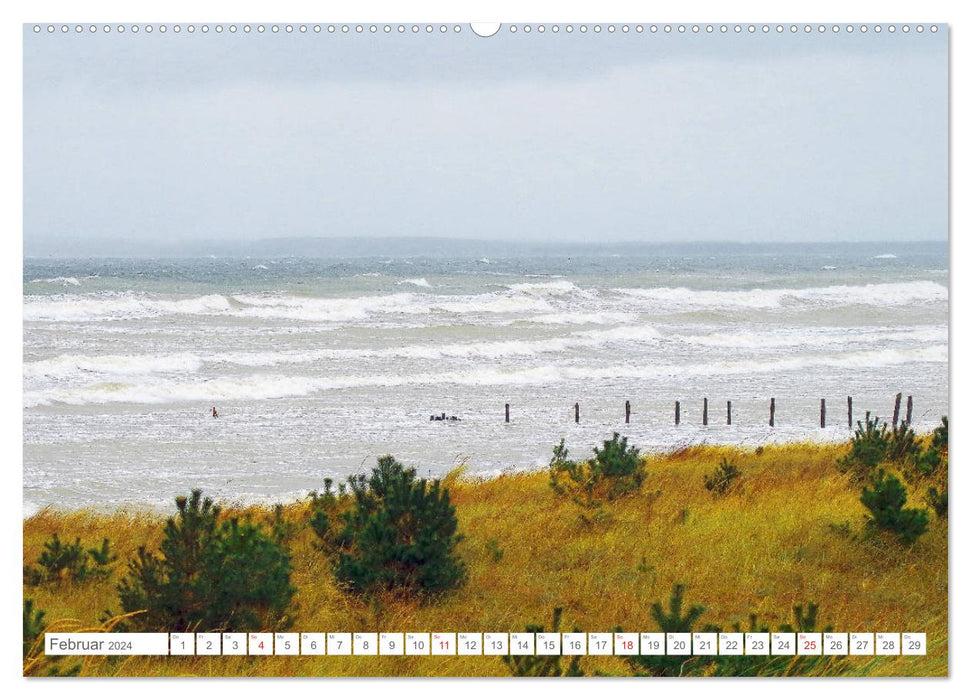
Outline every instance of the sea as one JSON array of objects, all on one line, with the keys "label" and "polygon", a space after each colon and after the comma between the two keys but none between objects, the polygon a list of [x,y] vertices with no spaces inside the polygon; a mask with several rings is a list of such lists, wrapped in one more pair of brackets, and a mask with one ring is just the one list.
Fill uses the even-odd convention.
[{"label": "sea", "polygon": [[[471,479],[546,467],[560,439],[578,459],[618,431],[646,454],[699,444],[756,445],[792,441],[843,441],[851,435],[846,397],[853,396],[854,422],[868,412],[889,420],[897,393],[902,394],[901,417],[911,396],[913,427],[930,431],[948,411],[948,248],[943,243],[687,245],[626,252],[522,255],[452,258],[445,251],[426,257],[293,258],[208,257],[188,259],[25,259],[23,286],[23,492],[25,517],[44,508],[143,509],[172,512],[174,497],[196,487],[220,501],[236,504],[292,502],[332,480],[371,470],[380,455],[391,454],[424,477],[437,477],[461,467]],[[820,427],[820,399],[826,400],[826,428]],[[771,398],[776,404],[775,427],[768,424]],[[707,397],[709,425],[701,424]]]}]

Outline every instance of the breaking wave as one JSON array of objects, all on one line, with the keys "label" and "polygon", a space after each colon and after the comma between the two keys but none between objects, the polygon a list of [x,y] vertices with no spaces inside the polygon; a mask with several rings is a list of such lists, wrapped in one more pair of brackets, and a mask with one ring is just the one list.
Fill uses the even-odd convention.
[{"label": "breaking wave", "polygon": [[411,279],[406,279],[398,282],[397,285],[402,285],[406,284],[424,288],[433,288],[426,278],[413,278]]},{"label": "breaking wave", "polygon": [[[826,308],[857,305],[896,306],[947,302],[948,288],[936,282],[922,281],[849,286],[845,285],[798,289],[706,290],[667,287],[614,289],[608,296],[592,289],[581,289],[566,279],[546,282],[513,284],[497,292],[460,295],[449,295],[414,292],[353,297],[324,297],[272,294],[209,295],[184,298],[162,298],[143,294],[119,293],[39,295],[24,297],[23,319],[28,322],[78,322],[127,320],[175,315],[194,316],[215,316],[331,323],[362,321],[378,315],[479,314],[534,314],[529,320],[537,323],[564,324],[619,322],[637,312],[748,309]],[[423,277],[402,282],[421,288],[430,287]]]},{"label": "breaking wave", "polygon": [[763,289],[722,291],[664,287],[660,288],[621,288],[614,291],[645,305],[664,308],[695,310],[736,308],[749,309],[771,309],[787,307],[810,306],[828,307],[862,305],[877,306],[897,306],[922,303],[947,302],[949,292],[945,286],[931,281],[909,282],[885,283],[854,286],[842,285],[797,289]]},{"label": "breaking wave", "polygon": [[79,279],[75,277],[56,277],[52,278],[34,279],[26,283],[31,284],[51,284],[65,286],[80,286],[81,283]]},{"label": "breaking wave", "polygon": [[368,387],[436,386],[445,385],[470,386],[548,386],[568,382],[614,379],[655,379],[675,375],[682,378],[775,373],[827,367],[849,369],[920,363],[947,363],[948,353],[946,344],[910,350],[891,349],[862,351],[837,354],[765,360],[756,359],[688,364],[625,365],[549,365],[505,370],[502,366],[481,366],[444,372],[396,373],[372,375],[342,375],[330,377],[255,374],[242,377],[218,377],[203,381],[175,379],[98,382],[82,386],[58,387],[24,392],[24,406],[28,408],[57,403],[76,405],[115,403],[158,404],[166,403],[257,400],[314,395],[319,392]]}]

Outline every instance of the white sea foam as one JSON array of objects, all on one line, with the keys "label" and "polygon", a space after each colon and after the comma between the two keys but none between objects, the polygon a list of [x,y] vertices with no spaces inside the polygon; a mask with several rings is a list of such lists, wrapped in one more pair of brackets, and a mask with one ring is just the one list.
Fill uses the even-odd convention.
[{"label": "white sea foam", "polygon": [[730,308],[767,309],[797,306],[849,306],[853,305],[894,306],[948,301],[948,289],[942,285],[931,281],[913,281],[852,286],[844,285],[796,289],[784,288],[780,289],[724,290],[700,290],[684,288],[621,288],[614,291],[648,307],[664,309],[685,310],[723,309]]},{"label": "white sea foam", "polygon": [[538,283],[519,283],[506,286],[509,290],[517,293],[541,296],[559,296],[574,293],[579,289],[576,285],[568,280],[561,280]]},{"label": "white sea foam", "polygon": [[571,337],[584,339],[587,343],[593,346],[622,342],[644,342],[655,343],[662,335],[652,326],[620,326],[606,330],[595,330],[575,332]]},{"label": "white sea foam", "polygon": [[376,315],[425,315],[435,312],[454,314],[510,314],[553,311],[551,304],[544,298],[502,292],[473,295],[435,295],[406,293],[338,298],[283,295],[240,295],[232,296],[212,295],[179,299],[161,299],[144,295],[120,294],[96,295],[62,295],[25,297],[23,317],[26,322],[80,322],[128,320],[174,315],[203,316],[223,316],[315,322],[347,322],[364,320]]},{"label": "white sea foam", "polygon": [[24,406],[28,408],[59,403],[74,405],[117,403],[155,404],[191,402],[240,401],[306,396],[321,392],[368,387],[390,388],[408,386],[556,386],[563,382],[582,382],[595,380],[709,377],[789,372],[818,368],[866,369],[916,363],[946,363],[948,358],[947,345],[939,345],[920,349],[890,349],[804,356],[780,359],[709,362],[689,364],[547,365],[508,369],[500,365],[477,366],[472,369],[410,374],[343,375],[331,377],[256,374],[245,377],[218,377],[204,381],[171,380],[98,382],[81,386],[58,387],[24,392]]},{"label": "white sea foam", "polygon": [[406,284],[424,288],[431,288],[432,286],[427,279],[423,278],[412,278],[400,281],[396,284],[401,285]]},{"label": "white sea foam", "polygon": [[450,313],[465,314],[485,313],[496,314],[510,314],[549,311],[553,308],[545,299],[499,295],[476,295],[453,301],[438,301],[432,307]]},{"label": "white sea foam", "polygon": [[345,322],[363,320],[374,314],[410,313],[427,314],[428,306],[421,303],[417,296],[406,293],[399,294],[338,298],[280,295],[238,295],[233,298],[238,304],[229,313],[240,317],[273,320],[287,320],[313,322]]},{"label": "white sea foam", "polygon": [[898,256],[894,254],[888,253],[886,254],[882,254],[874,256],[873,255],[873,259],[897,259]]},{"label": "white sea foam", "polygon": [[23,315],[24,321],[55,322],[82,322],[96,320],[114,320],[133,319],[175,314],[206,315],[231,312],[230,299],[221,295],[210,295],[176,300],[152,298],[144,295],[116,294],[100,295],[62,295],[25,297]]},{"label": "white sea foam", "polygon": [[362,320],[375,315],[388,315],[405,314],[413,316],[442,312],[450,314],[509,314],[545,311],[553,308],[545,300],[501,293],[490,293],[474,295],[436,295],[412,293],[400,293],[391,295],[332,298],[281,296],[236,296],[243,308],[232,312],[236,315],[253,317],[332,322]]},{"label": "white sea foam", "polygon": [[626,312],[617,312],[603,311],[590,313],[578,312],[568,312],[552,313],[529,317],[525,320],[530,323],[548,325],[608,325],[632,321],[637,315]]},{"label": "white sea foam", "polygon": [[[666,287],[617,289],[607,297],[591,289],[581,289],[568,280],[514,284],[501,291],[464,295],[405,293],[351,297],[324,297],[271,294],[225,296],[216,294],[196,297],[168,298],[133,293],[71,294],[24,297],[23,317],[26,322],[78,322],[126,320],[174,315],[197,316],[227,316],[329,323],[361,321],[379,315],[425,315],[436,312],[452,314],[531,314],[535,323],[598,323],[597,316],[609,321],[637,311],[679,311],[853,306],[896,306],[947,302],[948,288],[936,282],[920,281],[849,286],[845,285],[797,289],[705,290]],[[428,281],[419,277],[405,282],[424,288]]]},{"label": "white sea foam", "polygon": [[862,328],[802,328],[788,327],[765,331],[742,329],[735,331],[704,334],[679,334],[674,338],[683,342],[709,347],[724,347],[749,349],[772,348],[796,348],[810,346],[838,346],[895,342],[946,343],[948,339],[947,325],[906,330]]},{"label": "white sea foam", "polygon": [[157,373],[196,373],[201,367],[203,361],[196,355],[189,352],[165,355],[109,355],[91,356],[67,354],[44,360],[25,362],[23,366],[24,379],[64,379],[88,376],[94,374],[114,376],[119,375],[147,375]]},{"label": "white sea foam", "polygon": [[511,340],[445,343],[421,343],[378,348],[370,347],[348,348],[322,348],[311,350],[210,352],[203,355],[188,353],[165,355],[111,356],[91,357],[68,354],[45,360],[28,362],[24,365],[24,379],[44,379],[84,378],[94,372],[109,377],[156,373],[191,373],[200,371],[203,365],[234,365],[253,368],[313,364],[325,361],[351,361],[367,359],[408,359],[434,361],[444,359],[497,359],[559,353],[582,348],[596,348],[613,344],[634,343],[655,343],[661,335],[651,326],[631,326],[604,330],[582,331],[563,336],[533,340]]},{"label": "white sea foam", "polygon": [[[563,436],[582,454],[619,428],[646,451],[702,440],[744,445],[763,440],[847,439],[845,419],[835,432],[818,429],[818,400],[852,396],[858,414],[870,409],[884,415],[899,390],[915,398],[914,426],[928,431],[947,410],[948,276],[911,267],[880,275],[896,265],[863,266],[856,275],[836,255],[817,259],[782,258],[755,263],[692,260],[684,275],[680,264],[628,272],[630,263],[551,261],[448,264],[420,261],[413,267],[350,262],[342,270],[294,259],[181,264],[173,261],[60,267],[25,265],[26,278],[76,275],[80,285],[61,281],[23,285],[24,502],[73,506],[152,500],[157,493],[175,493],[187,479],[225,498],[276,498],[319,486],[322,472],[340,478],[387,452],[425,472],[444,473],[459,455],[469,455],[471,470],[542,465],[544,453]],[[250,267],[261,263],[293,275],[258,285]],[[720,425],[700,426],[701,396],[715,400]],[[777,396],[779,425],[770,432],[766,424],[767,396]],[[428,422],[428,414],[445,411],[464,420],[448,425]],[[682,424],[675,429],[669,410],[674,399],[682,399]],[[724,400],[733,399],[733,426],[724,426]],[[623,400],[634,405],[635,419],[623,425]],[[503,424],[502,403],[511,403],[512,425]],[[573,424],[573,402],[580,401],[583,421]],[[947,268],[943,256],[919,267]],[[433,287],[394,283],[425,278]],[[101,270],[104,278],[93,282],[82,274]],[[873,250],[846,259],[850,263],[880,251]],[[362,279],[381,269],[384,281]],[[839,267],[837,272],[819,270],[826,262]],[[214,404],[222,419],[206,418]],[[615,289],[642,287],[631,295]]]},{"label": "white sea foam", "polygon": [[36,279],[28,281],[28,284],[53,284],[65,286],[78,286],[82,283],[75,277],[55,277],[53,278]]}]

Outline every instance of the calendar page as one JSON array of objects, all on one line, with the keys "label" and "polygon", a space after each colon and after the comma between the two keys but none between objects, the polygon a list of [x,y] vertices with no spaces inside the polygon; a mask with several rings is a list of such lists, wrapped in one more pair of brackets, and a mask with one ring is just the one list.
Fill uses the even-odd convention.
[{"label": "calendar page", "polygon": [[406,23],[108,22],[103,20],[23,25],[23,676],[593,677],[948,676],[948,416],[949,410],[948,25],[929,23]]}]

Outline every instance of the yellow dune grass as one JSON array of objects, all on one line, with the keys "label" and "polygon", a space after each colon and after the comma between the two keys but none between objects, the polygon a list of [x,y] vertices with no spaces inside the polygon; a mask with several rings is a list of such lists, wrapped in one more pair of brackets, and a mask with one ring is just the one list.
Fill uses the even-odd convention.
[{"label": "yellow dune grass", "polygon": [[[910,548],[885,537],[860,538],[866,518],[858,487],[834,467],[847,446],[800,444],[745,450],[703,446],[649,459],[643,491],[607,504],[593,515],[550,490],[547,473],[513,474],[483,481],[452,474],[448,479],[464,539],[458,547],[470,574],[465,587],[432,604],[389,598],[369,602],[342,591],[333,578],[329,562],[314,548],[315,535],[305,526],[309,506],[302,502],[285,507],[285,519],[301,526],[293,540],[294,621],[289,631],[399,631],[404,632],[521,631],[529,622],[549,626],[554,606],[563,606],[563,631],[658,630],[649,610],[653,601],[666,603],[675,582],[687,585],[686,602],[707,608],[698,625],[747,626],[750,612],[772,629],[792,620],[792,606],[813,601],[820,605],[819,624],[840,631],[927,632],[928,655],[848,659],[838,670],[845,675],[947,675],[947,521],[931,515],[929,531]],[[110,579],[79,584],[47,584],[23,589],[52,620],[71,620],[57,629],[96,627],[104,609],[120,612],[115,585],[139,545],[157,546],[164,517],[142,513],[55,512],[48,510],[24,520],[24,565],[34,563],[52,532],[94,546],[107,536],[121,557]],[[301,657],[149,657],[85,659],[81,675],[320,676],[424,676],[509,675],[499,657]],[[726,455],[743,470],[741,492],[716,499],[704,488],[703,479]],[[579,662],[585,673],[631,674],[621,657],[588,657]],[[910,506],[923,506],[924,485],[909,484]],[[248,508],[244,514],[269,521],[269,509]]]}]

